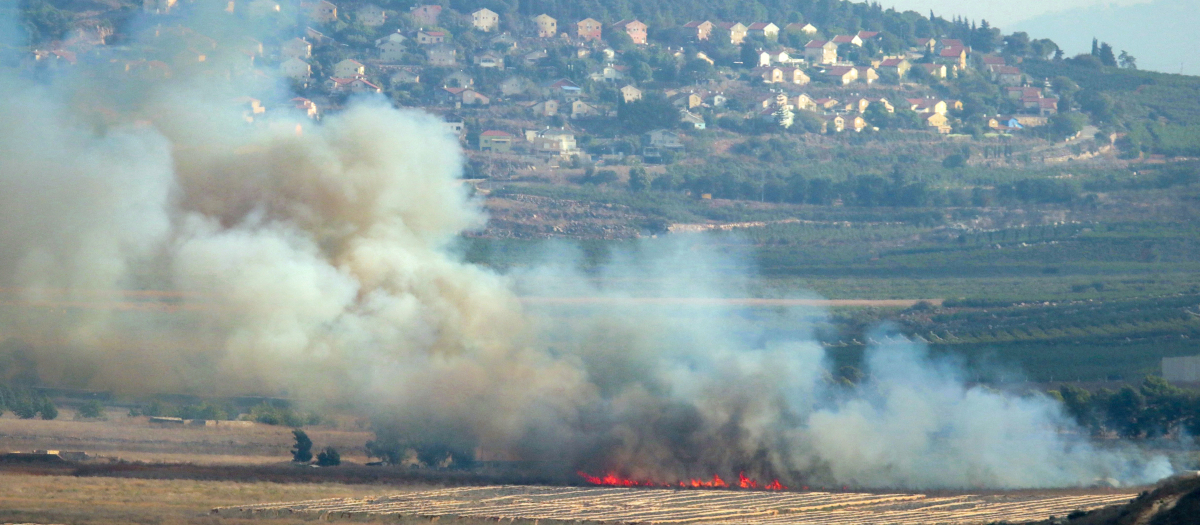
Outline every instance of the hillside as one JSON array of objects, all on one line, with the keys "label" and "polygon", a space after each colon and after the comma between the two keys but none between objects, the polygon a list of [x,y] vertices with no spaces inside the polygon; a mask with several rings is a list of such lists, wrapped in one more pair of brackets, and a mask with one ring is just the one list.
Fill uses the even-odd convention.
[{"label": "hillside", "polygon": [[1087,51],[1093,37],[1110,41],[1118,50],[1126,50],[1139,58],[1139,67],[1162,72],[1200,75],[1200,61],[1191,51],[1200,47],[1200,38],[1193,29],[1196,4],[1188,0],[1156,0],[1129,6],[1101,5],[1046,14],[1014,24],[1012,29],[1051,38],[1071,54]]}]

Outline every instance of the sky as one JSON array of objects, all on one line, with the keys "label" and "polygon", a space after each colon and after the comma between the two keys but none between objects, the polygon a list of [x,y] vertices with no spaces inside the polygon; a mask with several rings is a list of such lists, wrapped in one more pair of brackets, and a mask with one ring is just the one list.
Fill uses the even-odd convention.
[{"label": "sky", "polygon": [[1151,0],[1006,0],[1002,1],[984,0],[878,0],[883,7],[894,7],[899,10],[913,10],[924,13],[932,9],[937,15],[949,18],[959,14],[972,19],[987,19],[992,25],[1004,27],[1045,14],[1080,8],[1108,6],[1112,5],[1125,6],[1147,3]]},{"label": "sky", "polygon": [[948,18],[960,15],[976,21],[985,19],[1007,34],[1017,31],[1027,32],[1032,38],[1051,38],[1069,56],[1090,51],[1092,38],[1110,43],[1117,52],[1125,50],[1136,57],[1139,68],[1171,73],[1200,75],[1200,60],[1193,51],[1200,48],[1200,33],[1194,30],[1200,22],[1200,0],[1006,0],[1002,2],[974,0],[878,0],[882,6],[925,13],[932,9],[936,15]]}]

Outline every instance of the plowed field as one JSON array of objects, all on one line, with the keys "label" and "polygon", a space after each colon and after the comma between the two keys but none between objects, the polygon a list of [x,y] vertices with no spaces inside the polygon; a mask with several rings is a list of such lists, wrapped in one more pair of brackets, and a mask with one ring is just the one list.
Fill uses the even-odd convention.
[{"label": "plowed field", "polygon": [[384,519],[397,522],[482,523],[486,522],[625,523],[662,524],[690,523],[763,525],[772,524],[888,525],[947,524],[964,525],[1038,520],[1127,502],[1136,495],[1127,493],[1067,494],[1060,493],[1030,494],[949,495],[800,492],[775,493],[740,491],[557,487],[496,486],[451,488],[364,499],[333,499],[219,508],[213,513],[225,517],[286,517],[329,520]]}]

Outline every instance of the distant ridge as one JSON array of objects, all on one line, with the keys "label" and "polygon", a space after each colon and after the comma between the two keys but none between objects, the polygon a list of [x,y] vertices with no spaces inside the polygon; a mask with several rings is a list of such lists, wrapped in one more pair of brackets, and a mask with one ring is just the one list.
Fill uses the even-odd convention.
[{"label": "distant ridge", "polygon": [[1037,38],[1050,38],[1061,47],[1068,56],[1089,51],[1093,37],[1111,44],[1116,51],[1126,50],[1136,57],[1139,68],[1172,73],[1181,73],[1200,76],[1200,57],[1196,54],[1200,46],[1200,35],[1195,26],[1200,19],[1197,15],[1199,7],[1195,0],[1155,0],[1149,3],[1132,6],[1099,6],[1075,9],[1038,16],[1002,29],[1007,34],[1016,31],[1024,31]]}]

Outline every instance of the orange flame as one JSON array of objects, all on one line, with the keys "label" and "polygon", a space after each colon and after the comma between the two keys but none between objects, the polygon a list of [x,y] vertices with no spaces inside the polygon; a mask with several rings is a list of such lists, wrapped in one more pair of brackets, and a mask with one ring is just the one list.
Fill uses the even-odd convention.
[{"label": "orange flame", "polygon": [[[603,476],[593,476],[579,470],[578,474],[588,483],[595,485],[621,487],[667,487],[690,488],[728,488],[732,486],[717,475],[713,475],[712,480],[692,479],[675,483],[663,483],[645,480],[637,480],[623,477],[613,472],[609,472]],[[777,491],[788,490],[787,486],[782,485],[777,479],[765,485],[760,485],[758,481],[747,477],[744,473],[739,473],[737,485],[733,487],[744,489]]]},{"label": "orange flame", "polygon": [[717,475],[714,475],[712,481],[705,481],[698,479],[691,479],[687,482],[679,481],[679,487],[702,488],[725,488],[729,485]]}]

